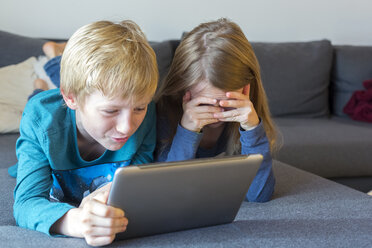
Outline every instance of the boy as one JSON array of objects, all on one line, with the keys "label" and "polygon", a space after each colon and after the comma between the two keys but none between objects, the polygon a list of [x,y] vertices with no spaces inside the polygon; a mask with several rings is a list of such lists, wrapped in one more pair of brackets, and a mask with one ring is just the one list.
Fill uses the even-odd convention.
[{"label": "boy", "polygon": [[14,193],[14,216],[18,225],[43,232],[50,235],[58,234],[84,238],[88,244],[95,246],[109,244],[114,240],[116,233],[125,231],[128,221],[125,217],[123,210],[106,205],[108,194],[108,185],[101,187],[111,181],[116,168],[130,164],[151,163],[155,144],[155,113],[154,104],[150,103],[157,86],[158,74],[155,54],[139,27],[131,21],[124,21],[118,24],[106,21],[100,21],[85,26],[77,30],[69,40],[63,54],[61,64],[61,82],[60,89],[49,90],[38,94],[29,101],[25,109],[20,126],[20,137],[17,142],[16,149],[18,161],[17,182]]}]

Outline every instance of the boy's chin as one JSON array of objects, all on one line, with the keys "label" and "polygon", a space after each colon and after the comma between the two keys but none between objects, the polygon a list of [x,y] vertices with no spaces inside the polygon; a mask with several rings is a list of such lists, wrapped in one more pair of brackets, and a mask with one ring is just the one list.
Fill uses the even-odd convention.
[{"label": "boy's chin", "polygon": [[110,144],[103,146],[108,150],[113,151],[117,151],[121,149],[125,144],[126,143],[112,143],[114,144]]}]

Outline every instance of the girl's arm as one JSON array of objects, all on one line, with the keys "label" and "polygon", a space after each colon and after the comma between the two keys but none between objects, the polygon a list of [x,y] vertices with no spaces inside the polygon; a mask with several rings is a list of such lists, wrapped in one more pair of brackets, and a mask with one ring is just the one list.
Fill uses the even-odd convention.
[{"label": "girl's arm", "polygon": [[269,143],[261,121],[258,126],[251,130],[247,131],[240,129],[240,133],[241,135],[240,139],[242,148],[241,153],[246,155],[250,154],[254,154],[258,153],[263,155],[263,161],[257,172],[257,173],[250,187],[246,196],[246,200],[253,202],[265,202],[270,200],[274,190],[275,180],[272,169],[272,159],[271,157]]},{"label": "girl's arm", "polygon": [[158,161],[176,161],[194,159],[202,137],[202,133],[200,132],[204,126],[219,121],[213,117],[213,114],[221,111],[220,107],[213,106],[218,101],[215,99],[204,97],[198,97],[191,99],[191,92],[186,92],[183,98],[183,113],[175,135],[170,145],[162,147],[162,140],[172,138],[169,129],[168,120],[164,117],[159,118],[158,125],[158,143],[156,159]]},{"label": "girl's arm", "polygon": [[[184,128],[180,125],[178,125],[176,134],[173,139],[171,144],[165,147],[158,146],[156,150],[156,160],[159,161],[166,161],[164,162],[176,161],[194,159],[202,137],[202,133],[193,132],[188,130]],[[166,123],[159,122],[159,126],[158,131],[159,139],[162,139],[162,137],[166,137],[167,130]]]},{"label": "girl's arm", "polygon": [[240,122],[240,129],[241,154],[253,154],[258,153],[263,155],[263,161],[247,193],[246,198],[248,201],[259,202],[269,201],[274,191],[275,179],[272,170],[272,159],[270,153],[270,146],[263,127],[262,121],[260,121],[252,102],[249,99],[250,85],[246,85],[241,93],[239,92],[227,92],[226,96],[230,99],[226,100],[222,100],[219,102],[220,106],[233,108],[233,110],[226,111],[213,115],[221,121],[225,121]]}]

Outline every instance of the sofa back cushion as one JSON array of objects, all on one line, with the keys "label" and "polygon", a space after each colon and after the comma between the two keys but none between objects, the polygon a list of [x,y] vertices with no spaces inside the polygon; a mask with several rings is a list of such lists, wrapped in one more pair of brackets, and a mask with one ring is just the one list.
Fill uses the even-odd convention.
[{"label": "sofa back cushion", "polygon": [[282,43],[271,43],[251,42],[261,67],[261,73],[264,87],[269,101],[269,105],[272,115],[278,117],[290,116],[295,117],[326,117],[329,113],[329,97],[328,90],[330,79],[332,59],[332,46],[329,40],[319,40],[321,41]]},{"label": "sofa back cushion", "polygon": [[166,41],[158,42],[149,42],[154,51],[155,52],[158,66],[159,76],[159,81],[158,88],[162,82],[165,78],[170,68],[174,53],[174,49],[171,40],[164,40]]},{"label": "sofa back cushion", "polygon": [[0,67],[2,67],[13,64],[17,64],[33,56],[38,56],[43,54],[42,46],[46,41],[42,39],[32,38],[14,34],[8,32],[0,31]]},{"label": "sofa back cushion", "polygon": [[[37,57],[40,55],[44,55],[42,49],[42,45],[48,40],[53,40],[57,42],[63,42],[67,40],[61,39],[42,39],[34,38],[18,35],[4,31],[0,31],[0,67],[20,63],[28,58],[33,56]],[[178,42],[174,40],[167,40],[160,42],[149,42],[156,54],[159,71],[159,81],[161,81],[166,75],[169,69],[174,53],[175,48],[178,44]]]},{"label": "sofa back cushion", "polygon": [[343,109],[355,91],[360,90],[364,90],[362,83],[366,80],[372,79],[372,46],[334,46],[334,60],[332,72],[331,86],[332,106],[331,110],[334,115],[342,117],[348,116],[343,112]]}]

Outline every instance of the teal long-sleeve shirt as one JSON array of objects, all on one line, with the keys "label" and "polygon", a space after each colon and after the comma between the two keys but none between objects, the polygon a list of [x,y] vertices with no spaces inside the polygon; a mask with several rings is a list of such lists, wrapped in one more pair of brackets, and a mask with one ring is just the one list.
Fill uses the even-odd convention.
[{"label": "teal long-sleeve shirt", "polygon": [[14,217],[19,226],[43,232],[50,235],[50,227],[69,210],[74,207],[67,203],[50,201],[50,192],[53,182],[52,172],[76,169],[110,162],[130,160],[132,165],[153,162],[153,152],[156,142],[156,122],[155,107],[153,103],[149,104],[145,119],[138,129],[119,151],[111,151],[107,150],[98,159],[91,161],[85,161],[80,156],[77,143],[77,136],[75,116],[75,111],[68,108],[64,103],[59,88],[43,92],[33,97],[26,105],[20,125],[20,136],[16,144],[16,152],[18,160],[17,181],[14,193]]}]

